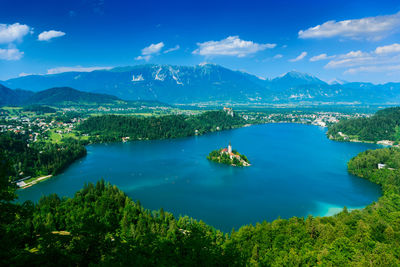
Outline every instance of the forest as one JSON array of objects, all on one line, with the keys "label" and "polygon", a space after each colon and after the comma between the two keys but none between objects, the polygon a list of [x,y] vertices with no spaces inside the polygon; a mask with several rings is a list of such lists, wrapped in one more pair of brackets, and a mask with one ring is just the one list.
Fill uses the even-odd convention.
[{"label": "forest", "polygon": [[338,133],[340,132],[361,141],[370,141],[375,142],[381,140],[400,141],[400,107],[394,107],[377,111],[374,115],[368,118],[359,118],[339,121],[340,122],[331,126],[328,131],[327,134],[337,140],[343,140],[343,137]]},{"label": "forest", "polygon": [[52,174],[57,174],[70,164],[77,159],[86,155],[86,150],[82,143],[72,138],[64,138],[61,143],[57,144],[48,142],[35,142],[28,145],[26,140],[28,137],[27,135],[10,133],[2,133],[0,136],[0,151],[2,151],[2,155],[8,160],[11,166],[10,170],[13,180],[30,176],[33,177],[42,176]]},{"label": "forest", "polygon": [[[78,131],[89,134],[89,140],[81,141],[74,138],[62,138],[60,143],[54,143],[46,141],[28,142],[29,136],[26,134],[6,132],[0,134],[0,150],[9,161],[11,165],[13,180],[17,180],[21,178],[43,176],[51,174],[53,175],[58,174],[77,159],[86,155],[86,150],[85,145],[89,142],[94,143],[116,141],[121,141],[122,137],[130,136],[130,140],[159,139],[182,137],[205,133],[220,130],[230,129],[244,125],[245,120],[238,116],[231,116],[222,111],[211,111],[195,116],[173,115],[166,116],[141,118],[142,117],[112,115],[96,116],[91,117],[78,126]],[[67,123],[79,115],[74,112],[69,112],[64,114],[57,114],[54,119],[58,122],[62,122]],[[47,120],[52,120],[49,116]]]},{"label": "forest", "polygon": [[77,129],[84,134],[89,134],[91,142],[101,142],[120,141],[122,137],[128,137],[132,140],[139,140],[162,139],[192,136],[196,134],[202,134],[219,130],[227,130],[245,125],[245,120],[235,114],[232,116],[223,111],[208,111],[196,116],[176,115],[169,115],[157,117],[149,117],[145,118],[130,116],[108,115],[91,117],[82,123]]},{"label": "forest", "polygon": [[[224,233],[200,221],[187,217],[176,218],[165,210],[149,211],[142,207],[139,201],[134,202],[116,187],[101,180],[96,184],[87,184],[71,198],[61,198],[54,194],[43,198],[36,204],[28,201],[20,205],[12,201],[16,195],[15,190],[9,180],[12,170],[6,157],[0,156],[0,266],[40,265],[45,266],[87,266],[91,265],[110,266],[246,266],[289,266],[312,265],[335,266],[400,266],[400,176],[399,149],[391,148],[362,152],[348,163],[349,172],[382,185],[383,196],[376,202],[361,210],[349,211],[345,208],[341,213],[330,217],[316,217],[281,219],[244,226],[229,233]],[[389,168],[377,169],[378,163],[386,164]]]}]

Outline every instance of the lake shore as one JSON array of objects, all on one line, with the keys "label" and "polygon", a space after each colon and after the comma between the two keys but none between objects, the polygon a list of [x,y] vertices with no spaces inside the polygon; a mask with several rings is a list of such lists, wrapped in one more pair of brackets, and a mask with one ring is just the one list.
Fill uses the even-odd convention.
[{"label": "lake shore", "polygon": [[32,186],[48,179],[52,177],[54,175],[45,175],[47,176],[42,176],[35,178],[31,178],[27,180],[25,180],[29,182],[21,181],[21,180],[16,182],[16,183],[19,187],[19,189],[24,189]]},{"label": "lake shore", "polygon": [[[19,202],[26,200],[39,201],[41,196],[56,193],[61,196],[71,197],[81,188],[83,183],[96,183],[100,177],[117,186],[129,196],[139,200],[146,208],[155,209],[162,207],[178,216],[182,214],[203,220],[220,230],[229,231],[242,225],[259,222],[264,220],[271,221],[278,217],[289,218],[293,216],[321,215],[321,207],[315,204],[321,202],[337,207],[364,207],[381,197],[380,187],[362,179],[347,174],[346,161],[367,149],[374,149],[376,145],[358,144],[348,144],[330,141],[326,138],[324,129],[320,127],[290,123],[273,123],[240,128],[233,131],[222,131],[195,137],[120,143],[98,144],[87,146],[88,156],[72,165],[59,175],[54,176],[47,181],[19,191]],[[244,153],[252,162],[252,167],[242,168],[221,165],[208,161],[204,156],[217,147],[222,147],[230,141],[234,148]],[[264,204],[274,201],[279,207]],[[310,158],[314,167],[310,168]],[[242,213],[238,216],[238,206]]]}]

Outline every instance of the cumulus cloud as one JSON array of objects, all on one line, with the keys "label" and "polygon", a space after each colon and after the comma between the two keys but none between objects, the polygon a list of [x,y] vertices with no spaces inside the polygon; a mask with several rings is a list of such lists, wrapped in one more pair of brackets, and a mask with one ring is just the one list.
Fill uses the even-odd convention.
[{"label": "cumulus cloud", "polygon": [[180,46],[178,45],[174,46],[176,47],[170,48],[168,49],[163,52],[164,54],[172,52],[180,49]]},{"label": "cumulus cloud", "polygon": [[54,38],[61,37],[65,35],[65,33],[61,31],[49,30],[51,31],[44,31],[38,35],[38,40],[41,41],[48,41]]},{"label": "cumulus cloud", "polygon": [[385,46],[377,47],[375,51],[376,54],[386,54],[400,52],[400,44],[396,43],[393,43],[395,44]]},{"label": "cumulus cloud", "polygon": [[165,43],[161,42],[156,44],[151,44],[150,46],[146,47],[141,50],[143,56],[144,55],[150,55],[155,54],[160,52],[164,46],[164,44]]},{"label": "cumulus cloud", "polygon": [[339,68],[343,68],[345,74],[354,74],[362,72],[374,72],[378,73],[383,72],[391,72],[398,71],[400,59],[400,47],[397,43],[390,45],[377,47],[376,49],[369,52],[365,52],[360,50],[355,51],[351,51],[345,54],[337,55],[324,66],[328,69]]},{"label": "cumulus cloud", "polygon": [[27,35],[30,31],[30,27],[26,25],[17,23],[16,23],[8,25],[9,24],[0,24],[0,43],[11,43],[15,41],[21,41],[25,35]]},{"label": "cumulus cloud", "polygon": [[334,57],[335,56],[329,56],[325,53],[315,56],[311,57],[310,60],[312,62],[324,60],[330,59]]},{"label": "cumulus cloud", "polygon": [[60,67],[52,68],[47,70],[47,74],[56,74],[66,72],[89,72],[97,70],[107,70],[113,68],[111,67],[101,67],[97,66],[93,67],[87,67],[76,66],[72,67]]},{"label": "cumulus cloud", "polygon": [[17,60],[21,59],[24,53],[25,52],[18,51],[20,50],[16,48],[12,48],[2,49],[0,47],[0,60],[9,60],[7,61]]},{"label": "cumulus cloud", "polygon": [[363,66],[349,69],[344,72],[346,74],[354,74],[362,72],[372,72],[377,73],[381,72],[398,71],[400,70],[400,65],[387,65],[385,66]]},{"label": "cumulus cloud", "polygon": [[351,51],[345,54],[340,55],[336,56],[334,60],[329,61],[325,67],[326,68],[331,68],[350,67],[365,64],[374,60],[374,57],[369,53],[358,50],[359,51]]},{"label": "cumulus cloud", "polygon": [[150,55],[145,55],[147,56],[139,56],[135,57],[135,60],[142,60],[149,61],[151,57]]},{"label": "cumulus cloud", "polygon": [[142,60],[149,61],[153,55],[158,54],[160,53],[164,46],[165,46],[163,42],[160,42],[156,44],[152,44],[146,47],[141,50],[141,55],[135,57],[135,60]]},{"label": "cumulus cloud", "polygon": [[244,57],[251,54],[270,48],[274,48],[277,44],[270,44],[268,43],[264,44],[260,44],[249,41],[242,40],[237,36],[230,36],[225,39],[218,41],[209,41],[201,43],[197,43],[198,48],[191,53],[198,54],[204,56],[229,56]]},{"label": "cumulus cloud", "polygon": [[299,38],[305,39],[310,38],[319,38],[342,37],[366,39],[370,39],[375,40],[380,39],[391,32],[397,30],[400,25],[400,12],[396,13],[397,14],[372,17],[368,17],[359,19],[354,19],[339,21],[332,20],[305,30],[300,30],[298,33]]},{"label": "cumulus cloud", "polygon": [[303,59],[307,56],[307,52],[303,51],[300,55],[293,59],[288,60],[291,62],[295,62],[299,61]]},{"label": "cumulus cloud", "polygon": [[23,77],[32,75],[36,75],[32,73],[27,73],[23,72],[19,74],[18,77]]},{"label": "cumulus cloud", "polygon": [[275,59],[279,59],[283,57],[283,55],[281,54],[276,54],[273,58]]}]

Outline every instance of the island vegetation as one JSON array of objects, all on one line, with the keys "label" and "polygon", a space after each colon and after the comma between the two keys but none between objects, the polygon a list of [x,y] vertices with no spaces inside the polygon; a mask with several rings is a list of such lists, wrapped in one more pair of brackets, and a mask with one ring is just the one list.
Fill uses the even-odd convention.
[{"label": "island vegetation", "polygon": [[[12,169],[6,157],[2,153],[0,163],[0,266],[29,265],[55,265],[64,266],[113,265],[214,266],[302,266],[318,265],[327,266],[399,266],[400,236],[400,176],[399,149],[391,148],[363,152],[349,162],[349,172],[382,185],[383,196],[376,202],[363,209],[349,212],[346,208],[340,213],[331,217],[316,217],[281,219],[244,226],[229,233],[223,233],[204,223],[189,217],[176,218],[165,210],[150,211],[143,208],[139,201],[134,202],[117,188],[103,181],[99,181],[96,185],[88,184],[72,198],[61,198],[54,194],[43,198],[36,204],[29,201],[21,204],[12,201],[16,196],[15,190],[9,179]],[[386,164],[390,168],[378,168],[379,164]]]},{"label": "island vegetation", "polygon": [[391,108],[388,108],[378,111],[372,116],[368,118],[355,118],[347,120],[343,120],[331,126],[326,134],[332,139],[342,141],[362,141],[377,142],[382,140],[386,140],[394,142],[400,141],[400,107],[395,107]]},{"label": "island vegetation", "polygon": [[230,143],[228,147],[229,148],[223,148],[210,152],[208,156],[207,157],[208,160],[215,162],[233,166],[240,166],[238,167],[250,166],[250,163],[246,156],[242,154],[235,150],[232,150]]}]

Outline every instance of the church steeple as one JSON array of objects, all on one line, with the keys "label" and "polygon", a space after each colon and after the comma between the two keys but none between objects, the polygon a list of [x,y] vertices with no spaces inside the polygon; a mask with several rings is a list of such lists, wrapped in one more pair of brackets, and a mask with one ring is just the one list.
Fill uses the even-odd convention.
[{"label": "church steeple", "polygon": [[232,147],[230,142],[229,141],[228,149],[228,153],[231,154],[232,152]]}]

